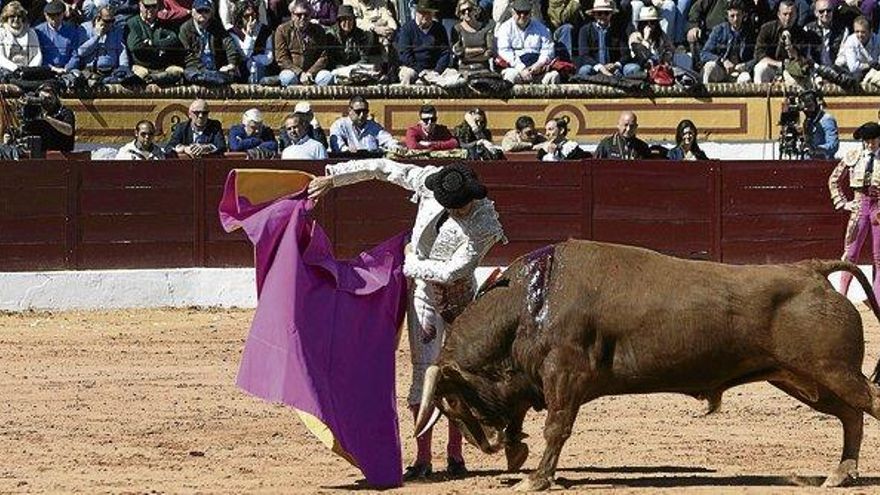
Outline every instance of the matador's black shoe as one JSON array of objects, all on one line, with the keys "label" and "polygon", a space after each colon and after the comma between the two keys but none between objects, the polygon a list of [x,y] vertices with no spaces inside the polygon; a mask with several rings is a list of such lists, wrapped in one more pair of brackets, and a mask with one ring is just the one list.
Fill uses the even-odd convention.
[{"label": "matador's black shoe", "polygon": [[403,482],[424,481],[433,473],[431,463],[421,462],[417,462],[411,466],[407,467],[403,475]]}]

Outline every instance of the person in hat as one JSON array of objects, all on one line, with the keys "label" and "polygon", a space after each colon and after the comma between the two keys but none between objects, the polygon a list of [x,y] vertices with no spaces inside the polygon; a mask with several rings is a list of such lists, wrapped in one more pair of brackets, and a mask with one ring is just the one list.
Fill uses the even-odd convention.
[{"label": "person in hat", "polygon": [[400,83],[404,85],[414,84],[421,77],[439,76],[451,63],[451,53],[446,29],[434,18],[438,10],[434,0],[419,0],[414,18],[401,27],[397,42],[400,65],[398,76]]},{"label": "person in hat", "polygon": [[[309,185],[309,197],[317,200],[331,189],[371,179],[390,182],[414,192],[418,206],[410,244],[404,262],[403,273],[413,281],[408,303],[407,322],[413,369],[412,384],[409,391],[408,403],[414,418],[418,417],[425,371],[436,360],[443,342],[445,329],[473,298],[476,290],[475,270],[491,247],[498,242],[507,242],[493,202],[487,199],[487,190],[472,170],[462,163],[443,167],[408,165],[385,159],[366,159],[327,165],[325,176],[315,178]],[[417,438],[417,456],[415,462],[405,470],[404,481],[423,479],[432,474],[431,429]],[[447,472],[454,477],[467,472],[461,450],[461,434],[450,423],[448,434],[447,457]]]},{"label": "person in hat", "polygon": [[76,49],[80,44],[80,39],[78,26],[64,20],[64,15],[67,9],[66,4],[61,0],[50,0],[43,9],[45,21],[37,25],[34,29],[39,40],[42,57],[42,65],[49,68],[58,75],[66,72],[65,68],[70,61]]},{"label": "person in hat", "polygon": [[629,77],[636,77],[640,75],[646,75],[651,68],[657,65],[671,65],[674,53],[674,47],[669,38],[661,29],[659,12],[654,6],[646,6],[641,9],[638,19],[637,30],[629,36],[629,45],[633,58],[623,66],[623,75]]},{"label": "person in hat", "polygon": [[21,67],[32,67],[41,65],[42,59],[39,42],[36,32],[29,27],[26,9],[17,0],[13,0],[3,6],[0,16],[0,54],[0,74],[8,78]]},{"label": "person in hat", "polygon": [[621,36],[619,30],[614,29],[612,25],[612,19],[617,13],[612,0],[595,0],[592,9],[588,11],[592,20],[579,29],[577,34],[578,44],[578,51],[574,60],[578,66],[577,75],[583,77],[599,74],[610,76],[618,76],[622,74],[623,65],[630,60],[630,52],[625,37]]},{"label": "person in hat", "polygon": [[708,38],[700,53],[700,59],[702,63],[702,83],[719,82],[727,82],[746,83],[751,82],[751,73],[756,62],[754,58],[754,44],[755,40],[754,31],[746,28],[745,23],[746,10],[741,0],[731,0],[728,4],[726,13],[727,20],[715,26],[709,34]]},{"label": "person in hat", "polygon": [[261,19],[260,9],[263,5],[262,17],[265,17],[265,1],[259,3],[254,0],[243,0],[234,5],[232,18],[233,26],[229,31],[231,37],[239,53],[240,60],[239,71],[242,80],[246,80],[250,84],[260,84],[269,72],[274,60],[273,32]]},{"label": "person in hat", "polygon": [[139,7],[139,14],[128,20],[126,44],[132,60],[132,71],[139,77],[149,84],[153,83],[159,86],[170,86],[176,84],[182,79],[184,70],[182,66],[183,58],[183,50],[176,31],[165,21],[158,19],[157,14],[159,9],[158,0],[140,0]]},{"label": "person in hat", "polygon": [[[875,298],[880,299],[880,166],[880,159],[880,124],[869,122],[862,125],[854,132],[853,137],[862,143],[862,148],[849,151],[833,170],[828,180],[828,185],[834,209],[843,209],[850,212],[850,218],[845,231],[843,259],[857,264],[862,245],[870,232],[872,238],[874,273],[873,288]],[[846,295],[853,275],[842,272],[839,289],[842,294]],[[853,198],[849,200],[843,187],[846,180],[844,176],[848,176],[848,184],[853,193]]]},{"label": "person in hat", "polygon": [[452,134],[447,126],[437,123],[438,119],[437,112],[433,105],[423,105],[420,110],[419,115],[419,122],[411,126],[406,130],[405,139],[405,144],[408,149],[413,150],[428,150],[435,151],[456,149],[459,145],[458,141]]},{"label": "person in hat", "polygon": [[124,82],[133,75],[130,66],[130,62],[125,46],[124,30],[122,26],[115,23],[115,17],[112,9],[108,7],[101,7],[92,23],[83,23],[88,29],[82,28],[86,39],[75,51],[73,56],[65,68],[70,71],[80,71],[82,75],[90,85],[118,83]]},{"label": "person in hat", "polygon": [[187,20],[181,27],[179,36],[185,51],[185,69],[184,78],[187,83],[205,86],[219,86],[228,84],[238,80],[240,67],[244,60],[229,33],[223,29],[221,23],[214,18],[212,0],[194,0],[191,19]]},{"label": "person in hat", "polygon": [[383,55],[383,48],[373,33],[362,30],[357,26],[353,8],[349,5],[341,5],[338,10],[336,18],[337,24],[328,30],[328,34],[333,39],[334,47],[331,57],[332,62],[335,67],[332,72],[339,85],[341,80],[352,80],[353,73],[372,78],[372,82],[377,82],[383,73],[383,68],[387,67],[387,60]]},{"label": "person in hat", "polygon": [[230,151],[244,152],[256,148],[263,148],[265,156],[271,156],[278,151],[278,145],[271,127],[264,125],[262,113],[256,108],[251,108],[243,113],[241,123],[232,126],[229,131],[228,139],[228,143]]},{"label": "person in hat", "polygon": [[502,77],[514,84],[557,84],[560,80],[559,73],[551,69],[550,65],[555,55],[554,46],[550,31],[541,21],[531,18],[532,3],[528,0],[514,0],[512,4],[514,16],[501,24],[495,32],[498,55],[508,66],[502,70]]},{"label": "person in hat", "polygon": [[334,78],[331,72],[330,48],[332,41],[318,24],[310,23],[311,8],[307,0],[293,0],[290,4],[291,19],[276,28],[274,41],[276,61],[281,70],[279,77],[281,85],[285,87],[293,85],[310,85],[325,86],[333,83]]}]

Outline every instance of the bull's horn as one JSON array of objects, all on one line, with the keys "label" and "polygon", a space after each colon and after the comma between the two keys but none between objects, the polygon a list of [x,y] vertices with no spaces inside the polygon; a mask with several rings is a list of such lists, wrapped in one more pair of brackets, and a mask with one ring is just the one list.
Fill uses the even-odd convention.
[{"label": "bull's horn", "polygon": [[429,411],[436,408],[433,403],[436,384],[439,377],[439,367],[436,365],[432,365],[427,368],[424,378],[422,396],[418,415],[415,428],[415,432],[421,432],[425,427],[433,414],[429,415]]},{"label": "bull's horn", "polygon": [[439,409],[436,406],[432,407],[433,412],[425,425],[419,430],[417,430],[415,437],[418,438],[420,437],[433,427],[435,423],[440,419],[441,413]]}]

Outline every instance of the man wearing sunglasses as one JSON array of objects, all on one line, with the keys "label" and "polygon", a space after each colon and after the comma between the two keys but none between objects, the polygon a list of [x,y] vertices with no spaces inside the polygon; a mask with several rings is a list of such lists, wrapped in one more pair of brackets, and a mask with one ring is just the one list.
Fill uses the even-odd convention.
[{"label": "man wearing sunglasses", "polygon": [[531,17],[532,3],[528,0],[515,0],[512,4],[514,16],[503,23],[496,29],[496,41],[498,49],[498,55],[508,66],[502,70],[502,78],[514,84],[530,84],[534,83],[549,84],[558,84],[560,77],[559,73],[550,69],[550,64],[554,56],[554,46],[549,29],[540,21]]},{"label": "man wearing sunglasses", "polygon": [[446,126],[437,123],[437,113],[435,107],[431,105],[425,105],[421,107],[419,115],[420,121],[406,130],[405,143],[407,148],[411,150],[428,150],[432,151],[449,150],[457,148],[459,143]]},{"label": "man wearing sunglasses", "polygon": [[210,112],[206,100],[198,99],[191,103],[188,111],[189,119],[179,123],[173,128],[171,137],[165,148],[167,153],[175,153],[179,156],[185,155],[191,158],[214,155],[222,155],[227,149],[225,135],[220,121],[208,118]]},{"label": "man wearing sunglasses", "polygon": [[164,150],[154,142],[155,132],[155,125],[149,120],[142,120],[136,125],[135,132],[135,139],[121,147],[116,155],[115,159],[120,160],[161,160],[166,158]]},{"label": "man wearing sunglasses", "polygon": [[385,151],[400,149],[400,145],[382,125],[370,118],[369,104],[363,96],[355,95],[349,101],[348,115],[339,118],[330,126],[330,150],[332,154],[361,156],[380,155]]},{"label": "man wearing sunglasses", "polygon": [[331,62],[330,55],[331,39],[319,25],[310,22],[311,14],[310,4],[304,0],[294,0],[289,6],[291,17],[290,21],[280,25],[275,32],[274,42],[277,63],[281,70],[279,77],[281,85],[285,87],[293,85],[312,85],[325,86],[333,83],[333,76],[329,70]]},{"label": "man wearing sunglasses", "polygon": [[239,76],[238,67],[243,61],[239,51],[228,32],[224,30],[220,21],[214,18],[212,0],[194,0],[192,11],[192,17],[181,26],[179,37],[186,51],[185,60],[185,79],[187,83],[205,86],[220,86],[234,82]]}]

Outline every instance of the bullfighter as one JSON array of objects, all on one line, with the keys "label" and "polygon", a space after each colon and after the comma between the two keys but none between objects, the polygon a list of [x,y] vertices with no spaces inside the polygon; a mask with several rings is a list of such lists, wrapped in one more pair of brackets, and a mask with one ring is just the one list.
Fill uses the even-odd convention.
[{"label": "bullfighter", "polygon": [[[486,198],[487,190],[472,169],[462,164],[441,167],[408,165],[385,159],[367,159],[327,165],[325,176],[316,178],[309,184],[309,198],[318,199],[333,188],[373,179],[389,182],[414,192],[412,200],[419,205],[404,264],[404,274],[412,280],[407,311],[408,330],[413,366],[412,384],[408,396],[408,403],[414,416],[418,416],[425,371],[437,358],[444,339],[444,330],[473,298],[476,290],[475,269],[495,242],[507,242],[493,202]],[[431,457],[431,430],[417,438],[417,458],[404,474],[404,481],[421,480],[432,474]],[[462,454],[461,433],[450,422],[447,449],[447,473],[459,477],[467,472]]]},{"label": "bullfighter", "polygon": [[[832,201],[836,209],[844,209],[851,212],[845,235],[843,260],[857,262],[861,248],[869,232],[872,234],[873,250],[873,260],[875,276],[873,286],[875,298],[880,298],[880,231],[880,171],[877,165],[877,158],[880,153],[880,124],[869,122],[859,127],[854,133],[854,139],[862,141],[862,149],[849,151],[831,173],[828,183]],[[852,274],[842,272],[840,292],[846,294],[852,279]],[[843,189],[842,184],[844,174],[849,175],[849,185],[854,193],[853,200],[848,200]]]}]

